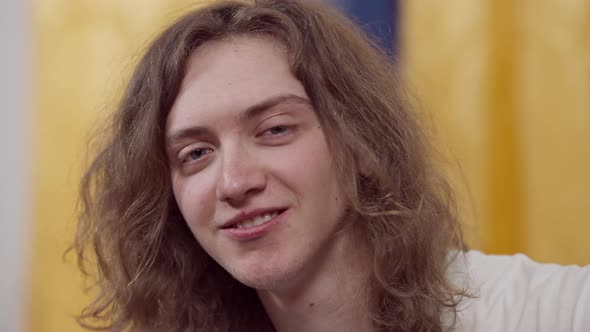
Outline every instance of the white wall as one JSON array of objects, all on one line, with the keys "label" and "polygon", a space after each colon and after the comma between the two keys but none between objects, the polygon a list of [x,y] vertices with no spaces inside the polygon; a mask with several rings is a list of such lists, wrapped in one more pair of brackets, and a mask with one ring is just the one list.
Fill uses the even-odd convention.
[{"label": "white wall", "polygon": [[32,94],[31,65],[31,13],[30,2],[25,0],[0,0],[0,331],[13,332],[24,331],[25,312],[27,268],[31,243],[30,229],[31,207],[31,169],[29,165],[32,140]]}]

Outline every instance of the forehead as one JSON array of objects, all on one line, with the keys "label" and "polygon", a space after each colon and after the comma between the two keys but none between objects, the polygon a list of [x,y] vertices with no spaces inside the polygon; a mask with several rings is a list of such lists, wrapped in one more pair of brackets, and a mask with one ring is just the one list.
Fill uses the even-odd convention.
[{"label": "forehead", "polygon": [[229,113],[235,113],[243,110],[266,99],[279,95],[296,95],[307,99],[304,87],[294,76],[288,61],[286,50],[284,46],[270,37],[255,35],[240,35],[217,41],[206,42],[194,51],[189,60],[186,73],[182,83],[181,88],[169,115],[167,123],[167,131],[188,122],[194,124],[221,118]]}]

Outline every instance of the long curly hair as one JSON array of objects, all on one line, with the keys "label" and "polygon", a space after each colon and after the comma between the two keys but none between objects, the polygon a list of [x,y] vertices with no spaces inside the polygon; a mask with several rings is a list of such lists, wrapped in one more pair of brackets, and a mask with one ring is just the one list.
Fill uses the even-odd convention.
[{"label": "long curly hair", "polygon": [[[270,36],[285,46],[293,73],[302,83],[323,127],[343,186],[358,238],[368,244],[372,261],[370,275],[371,316],[378,331],[443,331],[447,325],[443,316],[456,317],[457,305],[465,291],[454,287],[447,275],[450,252],[458,252],[464,248],[451,189],[433,162],[432,149],[394,63],[357,26],[335,10],[314,1],[258,0],[219,2],[191,11],[177,20],[153,41],[136,67],[118,107],[106,125],[107,131],[98,137],[101,143],[81,182],[80,214],[76,237],[72,246],[84,275],[96,277],[97,296],[79,315],[79,323],[88,328],[122,331],[274,331],[273,327],[254,290],[237,282],[200,247],[180,213],[171,189],[170,170],[164,144],[164,131],[168,113],[177,96],[191,53],[205,42],[237,35],[253,34]],[[359,164],[371,172],[363,172]]]}]

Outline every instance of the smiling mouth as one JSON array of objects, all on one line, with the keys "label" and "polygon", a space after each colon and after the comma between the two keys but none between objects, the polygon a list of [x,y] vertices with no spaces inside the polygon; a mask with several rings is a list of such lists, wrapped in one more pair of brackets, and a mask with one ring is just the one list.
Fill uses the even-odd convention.
[{"label": "smiling mouth", "polygon": [[246,229],[251,228],[262,225],[270,221],[277,216],[284,212],[286,210],[276,210],[278,211],[267,212],[237,223],[235,223],[226,227],[222,227],[225,229]]}]

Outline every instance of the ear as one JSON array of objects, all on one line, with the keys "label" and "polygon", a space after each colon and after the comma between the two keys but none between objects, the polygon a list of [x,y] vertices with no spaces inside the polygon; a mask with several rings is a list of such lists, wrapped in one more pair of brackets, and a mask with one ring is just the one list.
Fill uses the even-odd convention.
[{"label": "ear", "polygon": [[368,158],[363,158],[358,156],[354,159],[356,159],[356,163],[358,168],[359,174],[364,177],[370,177],[374,172],[373,161]]}]

